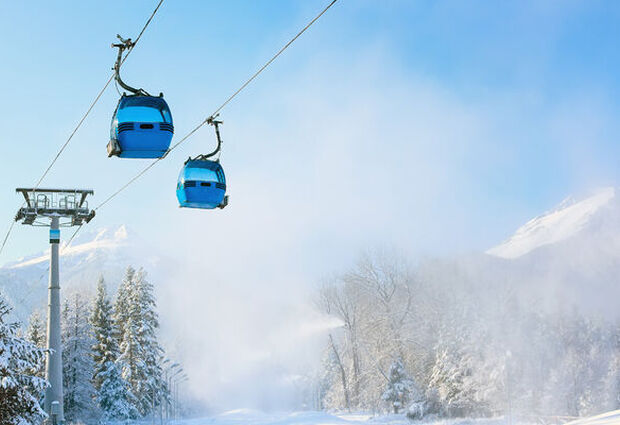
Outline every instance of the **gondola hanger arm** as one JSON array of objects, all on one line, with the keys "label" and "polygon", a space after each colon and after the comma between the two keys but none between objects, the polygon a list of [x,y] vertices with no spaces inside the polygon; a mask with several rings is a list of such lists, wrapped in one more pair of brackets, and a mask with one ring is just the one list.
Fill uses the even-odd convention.
[{"label": "gondola hanger arm", "polygon": [[127,49],[129,52],[135,45],[134,41],[133,43],[131,39],[132,38],[124,39],[117,33],[117,37],[122,43],[112,43],[111,48],[118,48],[118,52],[117,59],[113,68],[115,75],[115,79],[120,86],[124,89],[136,95],[143,96],[149,96],[151,95],[142,88],[138,89],[134,88],[123,82],[120,76],[120,70],[123,60],[123,52]]},{"label": "gondola hanger arm", "polygon": [[[199,155],[194,158],[189,157],[186,163],[192,160],[207,160],[221,153],[222,143],[219,127],[220,124],[223,124],[223,121],[215,119],[219,116],[219,112],[218,114],[214,115],[208,117],[204,122],[215,127],[217,141],[217,145],[215,149],[211,152],[207,154],[203,154]],[[214,160],[219,162],[219,157]]]},{"label": "gondola hanger arm", "polygon": [[207,123],[214,126],[216,134],[217,140],[217,146],[215,150],[208,154],[201,155],[202,158],[207,159],[212,157],[216,155],[221,152],[222,141],[219,129],[219,125],[224,123],[223,121],[215,119],[219,116],[219,113],[214,116],[210,116],[207,120]]}]

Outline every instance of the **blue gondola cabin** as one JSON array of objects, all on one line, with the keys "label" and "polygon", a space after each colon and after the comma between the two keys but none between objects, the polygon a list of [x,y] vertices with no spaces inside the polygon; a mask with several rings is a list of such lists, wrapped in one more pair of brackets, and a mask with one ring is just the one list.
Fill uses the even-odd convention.
[{"label": "blue gondola cabin", "polygon": [[162,95],[158,97],[141,95],[122,95],[112,119],[110,141],[108,145],[108,156],[117,156],[123,158],[162,158],[166,153],[172,140],[174,129],[170,110]]},{"label": "blue gondola cabin", "polygon": [[228,198],[226,195],[226,181],[223,169],[219,162],[205,159],[189,159],[185,164],[179,175],[176,192],[180,207],[207,209],[224,208],[228,202]]}]

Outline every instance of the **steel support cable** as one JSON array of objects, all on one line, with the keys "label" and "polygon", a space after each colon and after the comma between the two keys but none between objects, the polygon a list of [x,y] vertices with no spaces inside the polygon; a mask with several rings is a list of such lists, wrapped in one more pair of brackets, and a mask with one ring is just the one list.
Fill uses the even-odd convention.
[{"label": "steel support cable", "polygon": [[[92,210],[97,211],[106,204],[144,174],[153,167],[160,161],[165,158],[165,156],[155,160],[152,162],[140,172],[132,178],[126,183],[113,193],[97,206]],[[192,135],[202,127],[206,123],[206,119],[204,122],[197,126],[189,133],[181,139],[182,140],[173,147],[173,148],[177,146]],[[63,250],[68,248],[83,226],[81,223],[80,225],[73,234],[70,238],[67,243],[63,248]]]},{"label": "steel support cable", "polygon": [[[310,27],[325,13],[335,4],[337,0],[332,0],[330,4],[329,4],[313,19],[285,45],[262,67],[253,75],[234,93],[218,108],[215,111],[210,117],[214,117],[234,98],[244,89],[260,74],[278,57]],[[208,119],[207,119],[200,125],[204,125]],[[177,145],[181,143],[180,141]]]},{"label": "steel support cable", "polygon": [[[106,204],[152,168],[160,161],[167,157],[170,152],[171,152],[184,142],[203,126],[216,117],[222,109],[226,106],[243,90],[268,67],[292,44],[324,14],[339,0],[333,0],[286,44],[257,71],[247,80],[212,113],[180,140],[171,146],[164,156],[156,159],[143,169],[117,190],[109,196],[94,209],[96,211]],[[79,230],[78,228],[76,235]]]},{"label": "steel support cable", "polygon": [[[114,74],[113,72],[103,87],[99,92],[87,110],[71,133],[66,141],[65,141],[35,185],[34,188],[35,192],[39,188],[41,183],[50,171],[82,125],[102,96],[114,78]],[[130,47],[120,63],[123,64],[136,45],[143,35],[159,9],[161,6],[164,0],[160,0],[133,43],[131,49]],[[2,253],[15,224],[15,220],[13,219],[0,247],[0,254]],[[25,200],[22,205],[22,208],[25,204]]]},{"label": "steel support cable", "polygon": [[[67,140],[63,145],[41,177],[40,177],[35,186],[35,190],[38,189],[40,184],[49,172],[64,150],[90,113],[105,91],[114,78],[114,73],[113,73],[98,94]],[[126,53],[121,62],[122,65],[135,46],[142,36],[163,2],[165,0],[160,0],[158,4],[142,29],[132,46]],[[77,235],[83,225],[81,223],[65,245],[61,248],[60,252],[62,253],[66,250]],[[0,248],[0,252],[1,254],[9,236],[16,222],[13,220]],[[23,303],[33,292],[36,286],[33,286],[20,300],[18,304]],[[49,265],[46,271],[39,279],[39,283],[48,272],[49,274]],[[23,318],[20,319],[24,322]],[[22,206],[25,204],[25,200]]]},{"label": "steel support cable", "polygon": [[[286,44],[268,61],[246,81],[230,96],[208,117],[201,122],[180,140],[173,145],[166,153],[163,157],[156,159],[138,173],[94,208],[95,212],[105,205],[128,187],[151,169],[160,161],[167,157],[167,155],[184,142],[214,117],[226,106],[260,74],[309,28],[338,1],[332,0],[327,6]],[[63,249],[68,248],[81,229],[83,225],[80,225],[72,235]]]},{"label": "steel support cable", "polygon": [[10,234],[12,231],[16,221],[14,220],[12,220],[9,228],[4,238],[1,246],[0,247],[0,252],[1,254],[3,250],[10,235]]}]

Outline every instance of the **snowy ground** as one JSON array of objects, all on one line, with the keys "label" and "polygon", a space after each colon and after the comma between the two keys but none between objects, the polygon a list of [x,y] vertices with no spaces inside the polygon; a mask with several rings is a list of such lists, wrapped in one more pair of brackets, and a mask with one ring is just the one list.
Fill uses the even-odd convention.
[{"label": "snowy ground", "polygon": [[588,418],[576,420],[565,425],[620,425],[620,410],[616,410]]},{"label": "snowy ground", "polygon": [[[507,425],[511,422],[507,418],[481,419],[458,419],[416,422],[409,421],[401,415],[375,417],[363,414],[352,414],[334,415],[322,412],[305,412],[274,414],[268,414],[252,410],[242,409],[228,412],[217,416],[173,422],[177,425],[353,425],[357,424],[378,425],[410,425],[414,424],[437,425]],[[512,425],[526,425],[526,422],[513,421]]]}]

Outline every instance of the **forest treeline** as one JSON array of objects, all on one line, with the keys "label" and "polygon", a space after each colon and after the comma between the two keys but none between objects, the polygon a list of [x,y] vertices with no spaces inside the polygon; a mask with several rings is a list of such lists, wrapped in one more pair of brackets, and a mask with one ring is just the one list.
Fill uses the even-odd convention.
[{"label": "forest treeline", "polygon": [[[62,344],[64,403],[64,415],[67,423],[95,423],[140,418],[157,413],[162,406],[170,403],[170,392],[165,374],[166,360],[157,335],[159,325],[153,286],[147,279],[144,271],[128,267],[114,299],[110,296],[103,278],[99,280],[95,297],[91,300],[78,293],[69,296],[62,306]],[[45,386],[45,363],[46,327],[39,314],[33,312],[24,336],[20,336],[18,323],[7,322],[9,308],[4,300],[0,300],[0,358],[10,358],[4,368],[0,361],[0,378],[15,384],[0,390],[0,423],[40,423],[45,415],[41,408]]]},{"label": "forest treeline", "polygon": [[444,263],[425,268],[424,272],[414,270],[395,256],[383,254],[364,255],[353,270],[330,279],[318,291],[318,307],[326,314],[339,319],[342,325],[328,335],[322,373],[318,381],[320,406],[324,408],[406,413],[412,419],[430,416],[451,417],[505,415],[553,415],[582,416],[620,408],[620,322],[587,316],[571,308],[543,309],[540,303],[499,282],[485,283],[460,278]]}]

